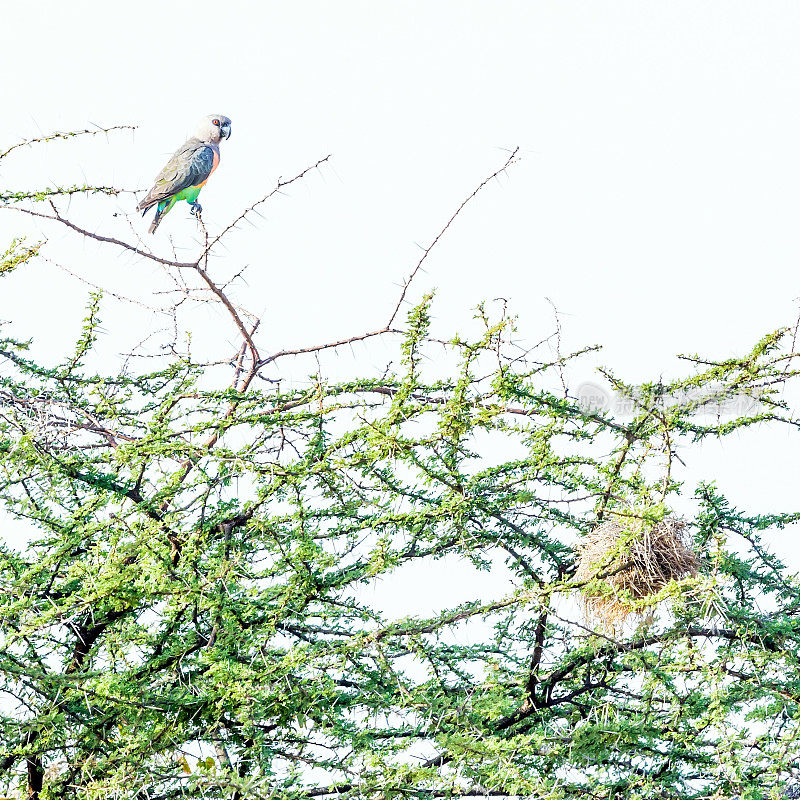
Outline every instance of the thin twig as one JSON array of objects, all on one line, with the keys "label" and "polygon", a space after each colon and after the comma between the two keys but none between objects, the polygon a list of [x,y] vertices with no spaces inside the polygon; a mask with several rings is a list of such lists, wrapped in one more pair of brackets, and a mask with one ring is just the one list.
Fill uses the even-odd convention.
[{"label": "thin twig", "polygon": [[160,257],[152,253],[115,238],[102,236],[80,227],[64,217],[59,213],[54,204],[50,201],[51,206],[54,212],[54,216],[15,206],[0,205],[0,209],[7,209],[35,217],[57,222],[89,238],[105,243],[112,244],[142,256],[160,264],[182,268],[193,268],[196,263],[174,261]]},{"label": "thin twig", "polygon": [[387,324],[387,328],[392,326],[404,301],[410,285],[430,253],[451,225],[473,198],[490,182],[508,169],[514,163],[518,160],[517,155],[520,147],[515,147],[503,165],[482,181],[459,206],[436,236],[428,247],[424,249],[423,254],[404,283],[400,296]]},{"label": "thin twig", "polygon": [[290,179],[284,180],[279,178],[275,187],[260,199],[253,203],[225,227],[217,236],[207,243],[198,261],[207,255],[220,240],[224,236],[240,222],[244,220],[250,214],[255,212],[255,209],[266,202],[283,188],[303,178],[308,173],[318,168],[332,157],[332,153],[320,159],[314,164],[307,167]]},{"label": "thin twig", "polygon": [[280,351],[260,361],[258,365],[259,369],[283,357],[290,356],[317,353],[329,349],[337,348],[375,337],[387,334],[397,334],[402,332],[398,329],[387,327],[383,328],[337,341],[293,350],[286,350]]},{"label": "thin twig", "polygon": [[107,133],[118,130],[136,130],[137,125],[113,125],[115,126],[103,127],[99,126],[94,130],[87,129],[69,132],[58,132],[50,135],[22,141],[18,142],[11,146],[0,154],[0,159],[5,157],[18,148],[61,139],[69,139],[85,135],[89,135],[94,136],[103,133]]}]

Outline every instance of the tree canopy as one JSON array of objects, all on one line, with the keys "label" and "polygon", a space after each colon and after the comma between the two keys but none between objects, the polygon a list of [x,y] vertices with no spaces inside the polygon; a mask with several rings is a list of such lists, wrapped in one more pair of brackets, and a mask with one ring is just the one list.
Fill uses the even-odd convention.
[{"label": "tree canopy", "polygon": [[[413,276],[465,204],[461,205],[414,267],[386,324],[343,340],[267,354],[259,337],[259,323],[236,305],[208,262],[228,232],[291,181],[284,181],[220,232],[201,231],[192,260],[178,261],[140,244],[95,232],[66,213],[63,194],[116,191],[92,187],[1,192],[5,219],[28,217],[195,279],[241,341],[221,364],[173,344],[157,359],[109,366],[92,360],[106,301],[100,290],[90,293],[83,329],[67,359],[42,361],[4,324],[0,341],[0,495],[7,523],[24,526],[27,544],[0,549],[0,681],[0,774],[7,790],[37,798],[428,798],[443,797],[748,798],[784,796],[800,773],[800,632],[798,580],[770,548],[769,535],[800,519],[796,510],[752,511],[746,498],[727,498],[711,483],[686,485],[679,452],[748,427],[798,426],[782,390],[798,377],[795,327],[769,332],[747,352],[718,359],[686,355],[683,377],[635,384],[605,372],[630,414],[583,404],[563,378],[590,349],[564,354],[549,340],[527,349],[514,340],[514,319],[502,303],[481,306],[470,332],[445,339],[430,332],[432,297],[413,298]],[[625,545],[587,581],[575,578],[580,542],[604,520],[623,520],[638,536],[690,505],[697,515],[685,520],[700,571],[668,582],[654,598],[622,597],[642,614],[615,628],[584,615],[580,599],[614,592],[609,576],[627,568]],[[378,339],[387,341],[390,365],[344,378],[327,376],[314,360],[322,353]],[[374,587],[392,579],[403,593],[431,579],[459,589],[453,602],[424,614],[388,610]],[[0,279],[11,282],[50,246],[18,237],[4,244]],[[702,413],[732,399],[736,414]],[[488,177],[464,203],[488,188]]]}]

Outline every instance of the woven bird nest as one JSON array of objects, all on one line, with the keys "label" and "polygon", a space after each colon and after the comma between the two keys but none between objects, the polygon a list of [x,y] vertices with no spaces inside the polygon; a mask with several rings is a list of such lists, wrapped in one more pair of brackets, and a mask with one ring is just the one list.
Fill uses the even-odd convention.
[{"label": "woven bird nest", "polygon": [[593,616],[608,628],[617,629],[630,614],[642,612],[656,603],[645,602],[672,581],[697,574],[701,563],[697,554],[687,546],[684,537],[685,522],[675,519],[665,519],[651,526],[635,518],[625,518],[624,520],[605,522],[589,533],[579,548],[579,560],[575,580],[589,584],[582,589],[587,616]]}]

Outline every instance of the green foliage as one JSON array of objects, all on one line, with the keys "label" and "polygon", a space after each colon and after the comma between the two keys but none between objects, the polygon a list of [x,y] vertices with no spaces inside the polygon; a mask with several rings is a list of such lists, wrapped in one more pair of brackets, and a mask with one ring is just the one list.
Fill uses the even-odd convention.
[{"label": "green foliage", "polygon": [[118,195],[121,191],[111,187],[100,187],[85,185],[80,186],[76,185],[69,187],[49,187],[34,191],[0,191],[0,202],[9,203],[19,203],[23,201],[43,202],[55,197],[68,196],[78,194],[89,194]]},{"label": "green foliage", "polygon": [[[575,590],[571,531],[584,531],[599,514],[644,506],[656,519],[677,492],[664,442],[725,433],[753,421],[700,426],[694,418],[698,399],[666,406],[660,400],[689,386],[718,393],[755,391],[787,368],[780,333],[744,359],[723,362],[665,388],[617,385],[636,401],[628,423],[589,411],[547,388],[564,359],[529,366],[498,356],[508,325],[479,315],[483,329],[476,338],[453,340],[451,377],[427,381],[428,343],[429,298],[409,314],[398,374],[282,392],[201,389],[202,370],[183,361],[149,374],[104,377],[83,372],[97,332],[100,298],[94,295],[73,356],[58,368],[34,365],[9,342],[2,391],[0,495],[9,516],[28,525],[29,546],[0,553],[3,683],[8,696],[0,726],[10,788],[25,776],[13,769],[35,757],[52,766],[41,797],[455,797],[474,792],[552,798],[578,795],[648,797],[750,796],[786,782],[800,729],[798,582],[762,543],[763,534],[797,519],[797,515],[748,516],[735,510],[711,485],[698,487],[697,545],[707,565],[695,593],[674,596],[674,610],[649,629],[616,640],[567,623],[560,606]],[[413,577],[426,561],[437,569],[496,570],[508,569],[507,590],[422,614],[392,617],[369,599],[376,582],[393,575]],[[778,418],[779,399],[762,393],[758,422]]]},{"label": "green foliage", "polygon": [[[172,355],[149,372],[93,368],[103,299],[91,294],[81,330],[67,358],[44,363],[30,355],[29,342],[0,338],[0,502],[10,537],[0,549],[0,778],[6,793],[38,800],[217,798],[423,798],[491,796],[691,799],[781,797],[800,773],[800,586],[769,545],[800,520],[800,512],[751,513],[745,497],[731,503],[712,482],[687,486],[678,452],[747,428],[798,427],[783,390],[798,377],[792,331],[772,332],[741,358],[687,358],[686,376],[636,386],[605,372],[629,412],[617,414],[585,408],[565,387],[562,372],[591,348],[565,355],[512,346],[513,321],[480,307],[470,331],[444,342],[430,338],[431,296],[407,314],[390,369],[334,381],[282,359],[283,383],[256,380],[278,355],[262,360],[234,307],[203,270],[204,280],[244,336],[232,379],[187,357]],[[636,531],[673,514],[686,516],[702,566],[699,575],[659,589],[659,613],[651,622],[613,632],[593,629],[578,609],[581,590],[604,579],[576,580],[576,547],[585,533],[615,515],[631,517]],[[4,194],[5,201],[52,201],[53,216],[30,213],[168,268],[202,270],[216,237],[195,263],[161,260],[142,246],[91,233],[60,216],[54,197],[100,186]],[[0,260],[1,275],[34,258],[40,248],[15,239]],[[432,581],[453,593],[441,606],[418,609]],[[330,351],[337,343],[280,354]],[[381,334],[395,336],[394,316]]]},{"label": "green foliage", "polygon": [[22,264],[34,258],[38,253],[43,243],[41,242],[31,245],[26,245],[24,239],[20,238],[15,238],[4,253],[0,254],[0,277],[12,271]]}]

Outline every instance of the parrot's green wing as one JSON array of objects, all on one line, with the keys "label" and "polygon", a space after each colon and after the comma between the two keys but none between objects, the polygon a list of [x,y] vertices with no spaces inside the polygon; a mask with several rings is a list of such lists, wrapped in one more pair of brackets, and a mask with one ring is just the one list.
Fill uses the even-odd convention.
[{"label": "parrot's green wing", "polygon": [[195,139],[190,139],[185,145],[175,152],[155,180],[154,185],[143,200],[138,205],[138,210],[145,211],[155,204],[167,199],[187,188],[203,184],[214,169],[214,148]]}]

